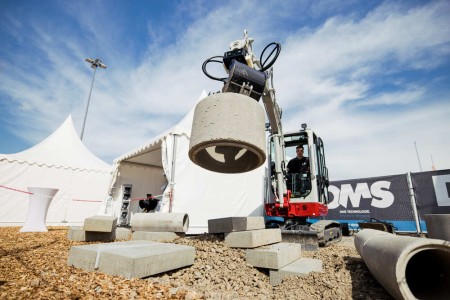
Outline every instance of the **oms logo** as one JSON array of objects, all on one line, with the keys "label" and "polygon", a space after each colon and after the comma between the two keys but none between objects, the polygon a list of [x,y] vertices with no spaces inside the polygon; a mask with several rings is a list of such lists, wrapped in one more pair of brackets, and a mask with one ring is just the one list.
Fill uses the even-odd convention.
[{"label": "oms logo", "polygon": [[369,183],[357,183],[354,190],[351,184],[342,184],[339,188],[333,185],[330,185],[328,191],[332,194],[331,201],[328,205],[328,209],[335,209],[342,205],[346,209],[348,206],[348,202],[350,202],[352,207],[356,208],[360,207],[361,200],[364,199],[370,200],[370,206],[378,208],[386,208],[391,206],[394,201],[394,195],[389,190],[391,183],[390,181],[376,181],[369,187]]},{"label": "oms logo", "polygon": [[432,176],[432,180],[435,191],[436,197],[436,199],[438,206],[450,206],[450,175],[438,175],[436,176]]}]

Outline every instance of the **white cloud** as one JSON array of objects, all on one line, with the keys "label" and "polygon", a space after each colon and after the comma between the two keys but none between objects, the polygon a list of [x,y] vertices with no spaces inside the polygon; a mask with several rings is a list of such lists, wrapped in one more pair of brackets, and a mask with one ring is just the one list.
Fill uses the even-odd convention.
[{"label": "white cloud", "polygon": [[414,86],[410,87],[406,86],[405,90],[394,92],[386,93],[382,93],[373,97],[369,97],[365,100],[355,104],[355,106],[363,106],[386,105],[405,105],[416,102],[421,101],[426,93],[424,88]]}]

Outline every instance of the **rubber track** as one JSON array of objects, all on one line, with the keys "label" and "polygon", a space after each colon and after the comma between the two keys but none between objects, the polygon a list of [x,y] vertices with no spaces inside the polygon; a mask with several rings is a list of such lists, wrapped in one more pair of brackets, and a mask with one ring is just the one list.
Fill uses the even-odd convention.
[{"label": "rubber track", "polygon": [[[342,231],[339,223],[335,221],[323,220],[321,220],[311,225],[310,228],[316,231],[317,231],[318,241],[320,246],[328,246],[337,242],[341,241],[342,237]],[[329,239],[330,235],[332,235],[332,239]],[[327,240],[324,236],[328,236]]]}]

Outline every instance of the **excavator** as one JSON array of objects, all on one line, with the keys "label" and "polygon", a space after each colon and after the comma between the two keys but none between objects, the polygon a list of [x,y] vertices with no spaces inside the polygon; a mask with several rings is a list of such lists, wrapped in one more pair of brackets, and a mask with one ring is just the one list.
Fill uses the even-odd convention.
[{"label": "excavator", "polygon": [[[244,38],[230,43],[230,50],[225,52],[223,56],[213,56],[203,62],[202,69],[207,78],[223,82],[222,90],[217,93],[227,96],[227,99],[242,98],[241,94],[257,102],[262,101],[268,122],[263,124],[264,128],[267,153],[263,160],[258,152],[257,159],[250,159],[249,152],[252,151],[252,142],[242,141],[238,138],[232,137],[220,143],[212,142],[215,138],[207,138],[199,144],[208,151],[200,151],[197,145],[192,146],[195,133],[193,125],[189,155],[192,161],[198,165],[217,172],[228,173],[244,172],[256,168],[263,161],[268,163],[264,201],[266,228],[279,227],[282,232],[283,241],[300,242],[306,250],[315,250],[318,246],[325,246],[340,241],[342,237],[342,229],[338,222],[323,219],[328,213],[328,171],[325,160],[324,142],[305,123],[300,130],[284,133],[282,127],[282,109],[277,105],[275,90],[273,83],[273,66],[281,51],[281,45],[274,41],[265,47],[258,60],[253,51],[253,40],[244,29]],[[306,161],[308,165],[299,173],[289,173],[288,166],[289,159],[295,156],[295,149],[301,145],[308,157]],[[233,168],[225,159],[215,164],[211,162],[214,157],[211,150],[213,147],[217,153],[231,153],[236,157]],[[206,67],[211,63],[222,64],[228,76],[224,77],[211,76]],[[233,113],[233,116],[221,115],[219,120],[230,118],[230,126],[234,124],[232,118],[239,113]],[[214,131],[215,119],[207,124],[209,131]],[[221,100],[207,106],[228,105]],[[194,114],[194,124],[199,122]],[[245,131],[238,127],[233,131]],[[232,103],[228,104],[237,106],[240,102]],[[227,106],[221,113],[229,110]],[[246,161],[243,157],[249,157]]]}]

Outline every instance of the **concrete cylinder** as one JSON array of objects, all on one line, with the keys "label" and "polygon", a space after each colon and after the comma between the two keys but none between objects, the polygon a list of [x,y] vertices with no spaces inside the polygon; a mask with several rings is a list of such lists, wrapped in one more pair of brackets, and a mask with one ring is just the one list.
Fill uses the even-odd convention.
[{"label": "concrete cylinder", "polygon": [[190,142],[189,157],[191,161],[203,168],[211,171],[223,173],[242,173],[256,169],[264,163],[266,158],[265,150],[266,146],[265,127],[265,115],[264,110],[258,102],[247,96],[235,93],[219,93],[207,97],[200,101],[195,108]]},{"label": "concrete cylinder", "polygon": [[429,238],[447,240],[445,241],[450,241],[450,214],[428,214],[424,216],[426,224],[428,236]]},{"label": "concrete cylinder", "polygon": [[136,213],[132,215],[130,223],[132,231],[164,232],[175,232],[179,233],[188,231],[189,223],[189,218],[187,214],[181,213]]},{"label": "concrete cylinder", "polygon": [[26,221],[24,225],[20,230],[20,232],[46,232],[48,231],[45,225],[45,221],[48,209],[53,198],[60,189],[49,188],[35,187],[27,187],[28,191],[30,192],[29,199],[29,206],[28,213]]},{"label": "concrete cylinder", "polygon": [[442,240],[403,236],[394,235],[386,232],[370,229],[364,229],[355,235],[355,246],[370,271],[377,281],[396,299],[446,299],[450,293],[450,243]]}]

